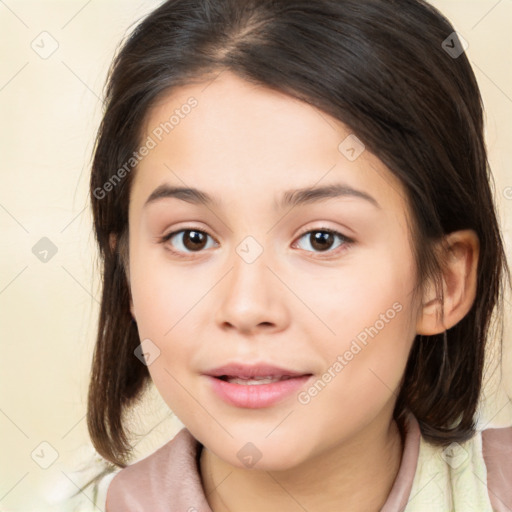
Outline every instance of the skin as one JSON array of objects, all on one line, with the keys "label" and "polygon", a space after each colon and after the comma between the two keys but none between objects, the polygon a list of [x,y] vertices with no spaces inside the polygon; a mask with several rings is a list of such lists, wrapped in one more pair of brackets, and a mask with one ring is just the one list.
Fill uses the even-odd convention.
[{"label": "skin", "polygon": [[[129,275],[133,310],[141,340],[149,339],[161,352],[149,366],[150,375],[166,403],[204,447],[200,461],[201,478],[213,512],[279,512],[343,510],[348,511],[378,511],[386,501],[399,467],[403,447],[399,431],[391,413],[415,334],[441,332],[465,315],[473,301],[478,242],[472,232],[454,233],[449,241],[453,249],[446,270],[444,321],[439,320],[440,303],[432,286],[422,294],[414,294],[417,278],[412,248],[409,210],[402,185],[368,149],[352,162],[337,147],[352,132],[339,121],[296,99],[244,81],[226,70],[213,81],[176,88],[147,114],[143,140],[192,96],[199,102],[139,164],[131,188],[129,215]],[[308,404],[300,403],[296,393],[271,407],[259,409],[237,408],[222,401],[211,388],[203,372],[232,361],[272,363],[320,378],[350,347],[356,336],[377,322],[395,303],[400,309]],[[275,205],[285,190],[333,184],[345,184],[372,197],[376,204],[355,195],[329,198],[291,208],[275,209]],[[205,206],[174,198],[163,198],[143,206],[153,191],[161,184],[198,188],[217,199],[217,204]],[[237,252],[237,248],[250,235],[263,249],[256,261],[248,264]],[[205,247],[195,252],[186,231],[163,243],[162,236],[183,229],[206,231]],[[314,246],[312,235],[324,228],[334,229],[353,242],[335,236],[324,252]],[[249,469],[236,455],[250,441],[262,455],[255,466]]]}]

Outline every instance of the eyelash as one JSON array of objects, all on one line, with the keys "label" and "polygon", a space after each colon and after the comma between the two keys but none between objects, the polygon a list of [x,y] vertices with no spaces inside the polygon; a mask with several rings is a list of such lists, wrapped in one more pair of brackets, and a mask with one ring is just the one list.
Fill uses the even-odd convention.
[{"label": "eyelash", "polygon": [[[354,243],[354,240],[347,237],[338,231],[325,227],[319,227],[321,228],[310,229],[303,232],[298,236],[297,240],[300,240],[305,235],[318,232],[327,233],[339,238],[342,243],[333,250],[331,249],[324,251],[314,252],[316,251],[306,251],[318,255],[327,254],[331,255],[336,254],[342,250],[347,248]],[[190,228],[184,228],[172,232],[159,238],[158,243],[164,244],[177,234],[192,231],[202,233],[208,236],[218,243],[214,238],[214,237],[204,230],[188,227]],[[177,251],[168,247],[166,249],[170,251],[174,255],[181,258],[187,258],[194,254],[198,254],[204,251],[189,252]],[[322,256],[314,256],[317,257],[324,257]]]}]

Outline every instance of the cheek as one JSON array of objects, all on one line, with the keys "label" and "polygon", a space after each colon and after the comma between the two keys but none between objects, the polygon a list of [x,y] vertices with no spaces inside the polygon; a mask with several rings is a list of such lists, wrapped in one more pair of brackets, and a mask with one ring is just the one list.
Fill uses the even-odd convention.
[{"label": "cheek", "polygon": [[132,291],[140,340],[149,339],[157,347],[158,355],[148,367],[152,381],[165,402],[177,417],[190,420],[189,416],[194,409],[188,390],[190,386],[189,379],[194,356],[198,352],[200,338],[194,330],[197,325],[197,311],[194,305],[198,303],[201,294],[198,286],[186,281],[174,272],[172,276],[165,276],[154,267],[152,272],[147,272],[144,277],[133,283]]},{"label": "cheek", "polygon": [[301,406],[303,420],[316,435],[326,443],[340,435],[343,429],[343,435],[349,436],[354,434],[365,425],[370,424],[386,406],[390,407],[396,398],[414,336],[410,321],[411,311],[405,301],[389,303],[383,300],[382,306],[370,311],[366,310],[364,320],[355,308],[358,319],[347,317],[345,324],[340,320],[336,326],[338,334],[335,342],[325,339],[322,343],[317,345],[317,350],[321,352],[325,362],[323,373],[297,398]]},{"label": "cheek", "polygon": [[135,314],[141,335],[163,340],[173,336],[174,332],[184,320],[188,322],[192,321],[195,313],[194,309],[210,286],[211,276],[206,276],[190,267],[172,264],[167,260],[162,246],[138,251],[130,261],[131,291]]},{"label": "cheek", "polygon": [[185,381],[195,354],[198,352],[200,336],[195,331],[201,324],[197,320],[201,306],[201,298],[205,292],[205,280],[194,278],[177,266],[166,264],[162,257],[156,258],[150,254],[140,254],[130,259],[131,291],[140,340],[149,339],[157,348],[158,356],[148,367],[150,375],[163,398],[173,408],[180,409],[180,400],[187,399],[180,384]]},{"label": "cheek", "polygon": [[328,269],[316,269],[309,274],[301,273],[294,278],[294,290],[304,301],[322,322],[322,327],[312,314],[308,316],[318,329],[316,336],[321,328],[322,337],[330,340],[329,346],[344,350],[348,342],[360,334],[364,341],[366,328],[375,333],[374,325],[380,331],[390,333],[401,324],[406,326],[399,329],[395,336],[398,343],[404,338],[404,333],[410,334],[411,320],[414,316],[414,307],[411,303],[415,280],[415,267],[412,254],[405,247],[400,250],[393,250],[392,244],[383,244],[378,248],[359,250],[338,268]]},{"label": "cheek", "polygon": [[[388,250],[359,257],[357,264],[350,265],[350,272],[340,272],[326,285],[317,287],[328,293],[312,295],[318,298],[313,307],[324,313],[322,319],[332,332],[318,338],[317,350],[322,352],[325,365],[324,379],[330,382],[324,387],[331,389],[318,400],[318,408],[327,407],[331,401],[348,405],[355,410],[377,408],[393,395],[401,380],[415,333],[416,306],[412,299],[415,280],[415,268],[411,254],[403,249],[402,254]],[[324,389],[320,382],[319,389]],[[313,395],[317,392],[311,389]]]}]

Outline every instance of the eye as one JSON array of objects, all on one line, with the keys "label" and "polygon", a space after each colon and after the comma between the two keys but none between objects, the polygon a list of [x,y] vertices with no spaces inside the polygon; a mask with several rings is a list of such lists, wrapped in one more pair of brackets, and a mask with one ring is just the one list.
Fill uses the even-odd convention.
[{"label": "eye", "polygon": [[[306,240],[306,247],[299,247],[306,250],[311,250],[315,252],[335,252],[333,251],[341,246],[349,244],[354,241],[346,237],[342,234],[334,230],[327,228],[321,228],[319,229],[311,230],[304,233],[300,236],[299,240],[303,239]],[[338,240],[337,246],[336,244],[336,240]]]},{"label": "eye", "polygon": [[197,229],[184,229],[167,234],[161,238],[160,243],[171,242],[169,245],[173,245],[175,248],[168,249],[175,253],[188,253],[199,252],[207,247],[207,238],[214,239],[207,233]]},{"label": "eye", "polygon": [[[182,256],[193,253],[197,253],[216,245],[216,241],[207,232],[197,229],[184,229],[172,232],[160,238],[159,242],[169,245],[168,250],[178,256]],[[307,242],[301,246],[300,242],[294,243],[300,248],[309,251],[322,253],[327,252],[331,253],[342,246],[346,246],[354,241],[337,231],[327,228],[319,228],[321,229],[310,230],[304,233],[299,237],[299,241],[303,239]],[[208,238],[213,242],[208,246]]]}]

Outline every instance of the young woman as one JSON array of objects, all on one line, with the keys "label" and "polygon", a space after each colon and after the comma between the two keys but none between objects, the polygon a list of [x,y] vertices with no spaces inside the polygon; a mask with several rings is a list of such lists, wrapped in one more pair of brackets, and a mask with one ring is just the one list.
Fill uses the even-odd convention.
[{"label": "young woman", "polygon": [[[109,484],[106,511],[290,512],[295,511],[497,511],[512,509],[512,429],[477,429],[477,409],[492,313],[502,315],[500,298],[507,269],[490,187],[479,90],[461,41],[448,21],[427,3],[416,0],[167,0],[135,28],[114,61],[108,83],[106,109],[96,145],[90,186],[95,231],[103,264],[103,297],[89,393],[88,424],[93,444],[103,457],[121,468]],[[128,465],[130,446],[122,415],[141,398],[151,382],[186,428],[146,459]]]}]

